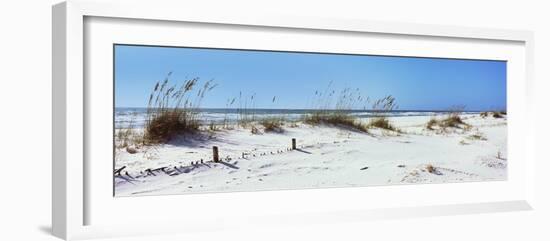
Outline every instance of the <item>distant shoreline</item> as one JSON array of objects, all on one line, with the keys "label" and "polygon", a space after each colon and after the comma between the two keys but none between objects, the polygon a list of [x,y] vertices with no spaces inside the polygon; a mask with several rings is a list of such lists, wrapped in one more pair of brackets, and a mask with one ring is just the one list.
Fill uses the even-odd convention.
[{"label": "distant shoreline", "polygon": [[[339,110],[326,110],[292,109],[247,109],[246,111],[230,108],[226,109],[220,108],[202,108],[197,111],[199,116],[201,116],[201,125],[229,123],[234,123],[238,122],[241,114],[245,114],[258,121],[264,118],[282,117],[289,122],[293,122],[301,120],[304,115],[310,114],[319,111],[325,111],[330,112]],[[116,129],[127,128],[130,123],[135,127],[140,127],[144,125],[147,119],[147,108],[121,108],[115,111],[114,122]],[[398,110],[396,111],[382,112],[388,117],[404,117],[444,115],[453,111],[422,111]],[[347,113],[359,119],[366,119],[375,117],[381,112],[365,110],[356,110],[344,111],[340,110],[339,112]],[[479,114],[484,111],[464,111],[463,114]]]},{"label": "distant shoreline", "polygon": [[[304,112],[327,111],[332,111],[357,112],[381,112],[376,110],[370,109],[351,109],[347,110],[335,109],[317,109],[313,108],[309,109],[297,109],[287,108],[289,109],[281,108],[247,108],[247,112],[254,111],[283,111]],[[392,112],[396,113],[401,112],[432,112],[443,113],[452,112],[455,110],[443,109],[428,110],[426,109],[402,109],[400,110],[392,110],[386,112]],[[244,110],[241,108],[199,108],[198,111],[217,111],[226,110],[238,112]],[[114,110],[147,110],[147,107],[114,107]],[[468,113],[477,113],[493,111],[496,109],[494,108],[490,109],[482,110],[461,110],[461,112]],[[501,108],[504,110],[506,108]]]}]

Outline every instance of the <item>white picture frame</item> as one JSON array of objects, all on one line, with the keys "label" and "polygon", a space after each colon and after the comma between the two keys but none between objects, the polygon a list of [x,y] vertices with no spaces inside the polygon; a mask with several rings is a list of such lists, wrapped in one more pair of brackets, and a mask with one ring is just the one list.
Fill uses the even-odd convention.
[{"label": "white picture frame", "polygon": [[[321,223],[376,219],[523,210],[531,210],[534,197],[534,169],[536,161],[534,154],[534,135],[531,120],[525,116],[531,116],[533,65],[533,34],[528,31],[488,29],[478,28],[367,21],[343,19],[317,19],[288,16],[252,15],[243,16],[219,15],[213,16],[195,9],[187,9],[184,3],[100,2],[73,0],[53,6],[53,114],[52,220],[53,234],[64,239],[82,239],[86,238],[212,230],[241,225],[276,226],[302,222]],[[155,26],[170,23],[219,25],[230,32],[232,28],[253,28],[257,30],[298,31],[304,32],[313,31],[318,34],[367,33],[393,36],[397,38],[419,37],[444,41],[453,40],[460,42],[477,41],[489,45],[499,42],[519,46],[510,57],[501,58],[518,58],[518,71],[509,83],[514,85],[507,91],[511,99],[509,115],[517,117],[510,126],[510,137],[509,146],[518,150],[513,158],[520,160],[508,168],[519,171],[517,177],[503,183],[479,183],[443,184],[458,192],[470,193],[466,190],[484,191],[496,187],[495,198],[471,197],[455,198],[451,195],[446,199],[439,202],[423,202],[419,200],[407,202],[390,202],[377,206],[373,203],[371,208],[360,208],[359,203],[352,203],[346,208],[335,207],[311,204],[311,200],[335,196],[354,198],[364,195],[414,195],[420,192],[430,193],[442,187],[429,185],[373,187],[320,190],[305,190],[175,196],[125,198],[115,203],[106,200],[113,197],[104,195],[97,199],[90,182],[96,174],[90,172],[96,168],[84,159],[91,152],[86,141],[89,106],[86,95],[91,87],[86,84],[86,70],[89,66],[86,54],[86,20],[94,18],[109,18],[140,23],[153,22]],[[186,219],[172,217],[163,219],[152,213],[148,222],[137,224],[125,219],[128,210],[117,217],[122,222],[110,223],[105,221],[116,208],[148,205],[169,208],[177,204],[198,202],[215,204],[221,200],[236,205],[244,205],[238,200],[247,200],[254,203],[264,203],[281,197],[296,197],[295,203],[286,203],[268,209],[249,205],[249,210],[237,213],[215,208],[203,218],[191,212]],[[137,35],[130,35],[129,40],[141,41]],[[90,216],[96,216],[98,221],[91,221]],[[110,168],[106,173],[113,173]]]}]

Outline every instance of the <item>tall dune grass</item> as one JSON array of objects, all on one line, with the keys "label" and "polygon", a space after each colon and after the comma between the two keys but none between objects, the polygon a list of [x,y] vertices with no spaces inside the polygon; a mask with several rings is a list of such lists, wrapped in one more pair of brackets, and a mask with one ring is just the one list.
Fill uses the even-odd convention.
[{"label": "tall dune grass", "polygon": [[303,118],[304,123],[312,125],[330,125],[347,128],[353,129],[362,132],[368,133],[368,129],[369,129],[367,125],[363,123],[355,117],[346,112],[334,111],[335,112],[329,111],[320,111],[318,112],[314,112],[310,114],[305,115]]},{"label": "tall dune grass", "polygon": [[233,100],[237,99],[238,101],[238,106],[237,110],[238,114],[238,121],[237,119],[238,125],[239,125],[244,128],[247,128],[250,124],[256,120],[255,111],[255,105],[256,95],[255,93],[249,96],[248,96],[241,91],[239,92],[239,96],[238,98],[234,98]]},{"label": "tall dune grass", "polygon": [[[398,130],[394,128],[386,117],[387,113],[397,108],[395,102],[395,98],[390,95],[371,103],[370,97],[362,95],[359,89],[346,88],[338,92],[331,89],[332,81],[324,91],[316,91],[313,102],[315,111],[307,114],[303,117],[303,121],[308,124],[313,125],[325,124],[348,128],[367,133],[370,128],[381,128],[391,130]],[[352,114],[352,111],[361,108],[365,110],[369,109],[378,114],[368,124],[361,122],[357,117]]]},{"label": "tall dune grass", "polygon": [[426,129],[431,130],[435,130],[437,126],[441,131],[445,131],[450,128],[469,130],[472,127],[462,119],[461,114],[464,112],[465,106],[455,106],[450,108],[449,109],[447,115],[442,119],[431,118],[426,125]]},{"label": "tall dune grass", "polygon": [[264,132],[275,132],[279,133],[284,132],[284,130],[283,126],[285,122],[284,118],[280,117],[266,117],[259,121],[259,122],[264,128]]},{"label": "tall dune grass", "polygon": [[363,100],[358,88],[353,90],[346,88],[337,93],[336,90],[331,89],[332,80],[324,91],[316,91],[313,103],[315,110],[310,113],[304,115],[303,118],[304,123],[312,125],[330,125],[352,129],[363,132],[368,132],[368,129],[365,124],[359,121],[355,116],[351,115],[351,111],[356,106],[357,102],[361,102]]},{"label": "tall dune grass", "polygon": [[135,116],[135,112],[130,119],[128,125],[124,128],[117,130],[116,135],[116,147],[119,148],[126,148],[133,144],[137,144],[142,143],[142,136],[137,133],[134,128]]},{"label": "tall dune grass", "polygon": [[387,115],[392,111],[399,108],[395,101],[395,97],[389,95],[385,97],[377,100],[372,104],[372,111],[376,114],[369,122],[369,127],[373,127],[388,130],[395,131],[399,131],[388,119]]},{"label": "tall dune grass", "polygon": [[198,113],[201,103],[207,93],[216,87],[212,80],[206,81],[196,92],[192,91],[198,86],[199,78],[194,78],[186,80],[180,85],[176,84],[170,84],[169,81],[171,74],[170,72],[165,79],[156,83],[149,97],[147,109],[147,119],[145,125],[144,140],[150,143],[165,143],[177,136],[195,133],[199,130],[200,124]]},{"label": "tall dune grass", "polygon": [[[281,133],[285,131],[284,128],[285,123],[287,122],[287,118],[283,115],[278,115],[280,116],[269,114],[268,115],[263,117],[259,120],[259,124],[261,124],[264,128],[264,132],[274,132]],[[271,109],[274,109],[274,106],[277,100],[277,96],[273,96],[271,100]]]}]

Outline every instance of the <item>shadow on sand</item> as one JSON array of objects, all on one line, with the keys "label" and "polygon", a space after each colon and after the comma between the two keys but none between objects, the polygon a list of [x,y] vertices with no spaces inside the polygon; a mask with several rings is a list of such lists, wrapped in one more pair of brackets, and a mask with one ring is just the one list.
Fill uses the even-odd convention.
[{"label": "shadow on sand", "polygon": [[38,230],[45,234],[52,235],[53,235],[52,231],[52,227],[51,226],[43,225],[44,226],[40,226],[39,225]]},{"label": "shadow on sand", "polygon": [[230,168],[237,169],[238,169],[240,168],[232,164],[222,161],[220,161],[216,162],[224,165]]},{"label": "shadow on sand", "polygon": [[308,154],[313,154],[311,152],[303,150],[303,149],[298,148],[294,150]]},{"label": "shadow on sand", "polygon": [[216,140],[216,139],[213,135],[209,135],[205,133],[196,132],[196,133],[181,135],[167,142],[167,144],[168,144],[176,146],[184,146],[194,148],[204,147],[209,145],[212,141]]}]

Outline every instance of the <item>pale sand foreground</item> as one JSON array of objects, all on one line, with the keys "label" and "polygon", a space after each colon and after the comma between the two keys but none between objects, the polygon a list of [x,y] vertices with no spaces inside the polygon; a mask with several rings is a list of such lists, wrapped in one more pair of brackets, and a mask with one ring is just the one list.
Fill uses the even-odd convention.
[{"label": "pale sand foreground", "polygon": [[[405,133],[400,134],[375,129],[368,134],[327,126],[314,127],[306,124],[300,124],[296,127],[285,126],[285,132],[252,134],[249,129],[224,130],[215,132],[212,137],[186,138],[170,144],[140,148],[136,154],[130,154],[123,149],[117,149],[115,156],[115,169],[125,166],[121,176],[115,177],[115,196],[244,191],[382,185],[416,183],[433,183],[506,180],[507,134],[506,119],[482,118],[478,115],[462,115],[464,121],[474,127],[470,130],[452,129],[446,133],[425,129],[429,116],[390,118],[391,122]],[[218,146],[224,163],[212,163],[212,146]],[[290,151],[291,138],[296,138],[299,150]],[[436,171],[428,172],[427,165],[433,165]],[[167,167],[149,173],[143,170]],[[204,164],[190,164],[203,158]],[[242,152],[247,154],[243,159]]]}]

